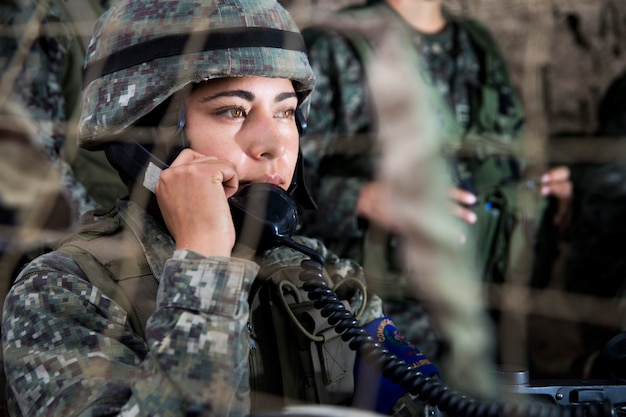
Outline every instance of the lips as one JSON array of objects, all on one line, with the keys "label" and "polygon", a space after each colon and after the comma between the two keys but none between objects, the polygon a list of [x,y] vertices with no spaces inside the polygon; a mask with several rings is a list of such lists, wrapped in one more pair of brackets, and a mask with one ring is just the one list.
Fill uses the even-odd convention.
[{"label": "lips", "polygon": [[268,183],[284,188],[285,181],[280,175],[276,174],[275,175],[267,174],[262,177],[258,179],[249,180],[241,181],[239,183],[239,187],[240,189],[254,183]]},{"label": "lips", "polygon": [[270,183],[278,186],[283,187],[284,183],[284,182],[283,178],[279,175],[267,175],[264,182]]}]

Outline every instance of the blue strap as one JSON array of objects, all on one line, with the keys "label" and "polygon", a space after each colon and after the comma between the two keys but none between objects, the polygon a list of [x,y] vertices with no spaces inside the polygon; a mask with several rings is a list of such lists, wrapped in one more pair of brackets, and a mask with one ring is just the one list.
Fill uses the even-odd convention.
[{"label": "blue strap", "polygon": [[[371,365],[357,355],[355,366],[355,387],[356,391],[355,400],[357,406],[374,410],[384,414],[388,413],[399,398],[408,392],[408,388],[403,388],[398,384],[392,382],[389,378],[385,377]],[[427,376],[440,378],[439,369],[416,347],[412,345],[396,327],[392,319],[388,317],[382,317],[371,322],[363,329],[374,338],[388,351],[404,361],[410,366],[417,369]]]}]

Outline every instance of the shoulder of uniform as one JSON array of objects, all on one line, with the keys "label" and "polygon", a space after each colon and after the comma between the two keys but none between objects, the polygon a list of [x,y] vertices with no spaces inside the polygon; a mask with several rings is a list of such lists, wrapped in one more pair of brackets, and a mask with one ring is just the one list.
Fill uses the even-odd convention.
[{"label": "shoulder of uniform", "polygon": [[[55,249],[59,251],[68,253],[87,252],[99,257],[103,256],[107,259],[118,256],[122,253],[119,249],[118,244],[110,243],[108,238],[114,237],[121,242],[128,242],[130,239],[121,239],[120,235],[124,228],[120,219],[116,214],[116,209],[98,209],[86,213],[81,217],[78,230],[74,233],[61,241],[56,245]],[[110,255],[104,256],[105,253]]]},{"label": "shoulder of uniform", "polygon": [[107,208],[101,208],[89,211],[82,215],[79,222],[80,227],[77,234],[86,233],[105,234],[109,234],[120,228],[120,219],[116,216],[117,212],[116,207],[111,207]]}]

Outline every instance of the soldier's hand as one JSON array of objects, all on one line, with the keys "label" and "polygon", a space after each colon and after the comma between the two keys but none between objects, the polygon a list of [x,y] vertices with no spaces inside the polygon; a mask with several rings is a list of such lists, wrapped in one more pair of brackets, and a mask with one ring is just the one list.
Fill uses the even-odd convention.
[{"label": "soldier's hand", "polygon": [[545,197],[552,196],[557,199],[557,209],[552,222],[557,226],[562,226],[566,221],[570,212],[573,189],[573,185],[570,179],[570,171],[568,167],[564,166],[559,166],[551,169],[542,176],[541,194]]},{"label": "soldier's hand", "polygon": [[203,155],[190,149],[184,149],[168,169],[162,172],[155,188],[158,203],[165,222],[176,243],[176,248],[192,250],[206,256],[230,256],[235,242],[235,231],[227,199],[238,190],[238,178],[234,165],[230,162]]},{"label": "soldier's hand", "polygon": [[474,224],[477,219],[476,215],[469,207],[475,204],[477,200],[475,196],[470,192],[460,188],[452,188],[449,192],[449,198],[453,201],[452,208],[453,214],[457,217],[469,224]]}]

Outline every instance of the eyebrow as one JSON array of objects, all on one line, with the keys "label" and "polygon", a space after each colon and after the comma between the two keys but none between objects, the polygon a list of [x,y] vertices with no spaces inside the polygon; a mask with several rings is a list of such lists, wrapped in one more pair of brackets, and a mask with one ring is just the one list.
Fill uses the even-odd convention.
[{"label": "eyebrow", "polygon": [[[251,102],[256,98],[254,94],[248,91],[244,90],[228,90],[209,96],[204,97],[199,100],[204,103],[205,103],[218,98],[225,97],[237,97],[245,100]],[[280,102],[288,99],[293,97],[297,97],[296,92],[285,92],[277,95],[274,102]]]},{"label": "eyebrow", "polygon": [[295,92],[286,92],[278,95],[275,100],[276,102],[280,102],[291,98],[297,98],[297,96]]}]

